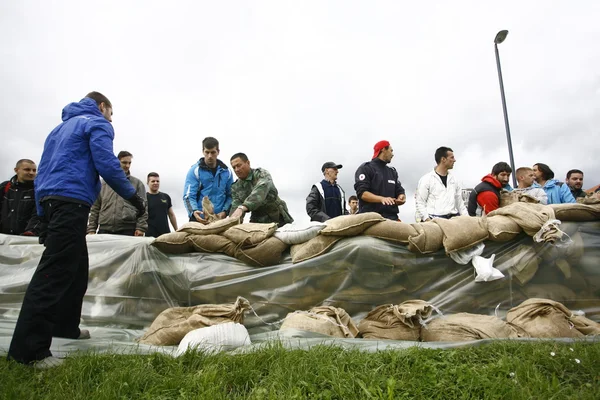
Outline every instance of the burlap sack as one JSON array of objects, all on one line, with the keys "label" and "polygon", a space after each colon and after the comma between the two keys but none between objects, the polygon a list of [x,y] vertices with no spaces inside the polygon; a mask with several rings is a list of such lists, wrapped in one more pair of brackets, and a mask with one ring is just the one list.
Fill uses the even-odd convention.
[{"label": "burlap sack", "polygon": [[576,329],[584,335],[588,336],[589,335],[600,335],[600,323],[591,320],[583,316],[572,316],[571,321],[574,325]]},{"label": "burlap sack", "polygon": [[398,340],[405,340],[416,341],[420,340],[420,334],[421,322],[431,316],[432,312],[432,308],[429,303],[421,300],[410,300],[397,305],[383,305],[378,307],[373,310],[359,323],[358,328],[364,338]]},{"label": "burlap sack", "polygon": [[562,284],[554,283],[531,283],[524,286],[522,290],[526,295],[528,299],[533,298],[544,299],[548,299],[559,303],[573,301],[577,299],[577,294],[571,289]]},{"label": "burlap sack", "polygon": [[459,313],[451,315],[438,317],[428,322],[421,330],[421,336],[422,340],[427,342],[438,341],[445,341],[456,342],[477,340],[491,338],[518,338],[517,331],[498,317],[493,316],[463,313]]},{"label": "burlap sack", "polygon": [[325,222],[327,225],[324,229],[320,231],[320,234],[326,236],[355,236],[360,234],[365,230],[373,225],[385,220],[380,214],[373,212],[350,215],[344,215],[330,219]]},{"label": "burlap sack", "polygon": [[514,220],[509,217],[501,215],[497,215],[495,216],[487,217],[488,237],[489,240],[499,242],[504,242],[512,240],[522,232],[521,228]]},{"label": "burlap sack", "polygon": [[235,258],[249,265],[257,267],[264,267],[278,264],[281,262],[282,254],[289,246],[275,237],[270,237],[254,247],[246,248],[239,246],[235,249]]},{"label": "burlap sack", "polygon": [[291,246],[290,251],[293,263],[298,263],[315,257],[325,253],[337,242],[342,239],[342,237],[336,236],[323,236],[319,235],[314,238],[304,243]]},{"label": "burlap sack", "polygon": [[227,218],[223,218],[225,219],[217,220],[206,225],[199,222],[188,222],[183,224],[176,232],[186,232],[191,234],[200,235],[210,235],[219,234],[234,226],[239,224],[239,219]]},{"label": "burlap sack", "polygon": [[594,193],[590,193],[592,194],[587,194],[586,197],[576,199],[577,203],[585,204],[587,205],[591,205],[600,204],[600,196],[598,196]]},{"label": "burlap sack", "polygon": [[499,207],[504,207],[511,204],[517,202],[534,203],[539,203],[539,200],[525,193],[520,193],[517,191],[510,191],[502,190],[500,194],[500,198]]},{"label": "burlap sack", "polygon": [[590,204],[568,203],[563,204],[551,204],[550,206],[554,211],[556,218],[562,221],[579,221],[579,222],[600,220],[600,204]]},{"label": "burlap sack", "polygon": [[189,253],[194,251],[194,247],[188,239],[189,237],[189,233],[183,232],[172,232],[170,233],[161,235],[152,242],[151,244],[157,248],[164,253],[171,254],[176,254]]},{"label": "burlap sack", "polygon": [[188,240],[194,247],[195,251],[201,252],[218,253],[222,253],[234,257],[235,254],[236,244],[224,236],[218,235],[202,235],[190,234]]},{"label": "burlap sack", "polygon": [[537,298],[533,298],[525,301],[518,306],[509,310],[506,317],[507,322],[519,327],[529,334],[531,337],[540,338],[558,338],[567,337],[571,338],[584,336],[584,334],[574,328],[571,311],[561,303],[552,300]]},{"label": "burlap sack", "polygon": [[431,220],[440,227],[443,233],[443,243],[446,253],[468,249],[488,238],[488,231],[486,219],[481,217],[459,216],[451,219],[437,218]]},{"label": "burlap sack", "polygon": [[250,246],[259,244],[273,235],[277,228],[277,223],[244,223],[232,227],[221,234],[237,244],[244,243],[242,244]]},{"label": "burlap sack", "polygon": [[439,225],[433,222],[429,221],[424,223],[416,223],[411,225],[416,231],[418,235],[409,237],[408,242],[409,240],[408,250],[414,252],[419,252],[423,254],[433,253],[441,249],[443,244],[443,233]]},{"label": "burlap sack", "polygon": [[330,336],[342,338],[352,338],[356,337],[358,333],[358,329],[346,311],[340,308],[329,306],[313,307],[308,312],[298,311],[288,314],[285,319],[280,328],[281,331],[288,329],[296,329],[311,332],[319,333]]},{"label": "burlap sack", "polygon": [[535,250],[531,246],[525,245],[520,245],[510,253],[510,273],[517,281],[522,286],[529,282],[535,275],[539,268],[540,259]]},{"label": "burlap sack", "polygon": [[401,222],[389,220],[386,219],[371,226],[364,231],[363,234],[369,236],[398,243],[405,244],[409,243],[408,239],[412,236],[417,236],[417,232],[414,227],[409,224]]},{"label": "burlap sack", "polygon": [[503,215],[511,218],[515,222],[530,236],[534,236],[548,220],[555,219],[555,214],[553,209],[549,206],[538,204],[533,204],[521,202],[516,202],[502,208],[499,208],[486,215],[490,217],[498,215]]},{"label": "burlap sack", "polygon": [[250,306],[249,301],[242,297],[238,297],[235,303],[215,305],[217,304],[206,304],[190,307],[178,307],[168,308],[159,314],[143,336],[139,339],[139,343],[153,345],[178,345],[182,338],[189,332],[195,329],[215,325],[226,322],[234,322],[243,323],[244,311],[249,310]]}]

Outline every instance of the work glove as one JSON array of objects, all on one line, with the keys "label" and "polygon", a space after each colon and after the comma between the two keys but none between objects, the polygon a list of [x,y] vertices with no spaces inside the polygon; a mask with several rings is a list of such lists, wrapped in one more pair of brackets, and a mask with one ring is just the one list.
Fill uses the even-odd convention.
[{"label": "work glove", "polygon": [[144,201],[136,192],[136,194],[130,198],[126,200],[131,203],[137,210],[136,218],[139,218],[145,213],[146,209]]}]

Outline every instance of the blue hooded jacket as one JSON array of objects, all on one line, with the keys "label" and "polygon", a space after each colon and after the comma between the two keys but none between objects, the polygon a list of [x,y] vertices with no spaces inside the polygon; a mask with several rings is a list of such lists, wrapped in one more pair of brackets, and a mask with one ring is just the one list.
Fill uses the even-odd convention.
[{"label": "blue hooded jacket", "polygon": [[202,157],[198,162],[193,165],[188,172],[185,182],[183,200],[189,217],[192,218],[194,211],[202,211],[202,198],[207,195],[213,204],[215,214],[225,211],[227,214],[232,203],[231,187],[233,183],[233,174],[225,164],[221,161],[217,159],[217,168],[214,177],[209,167],[205,163]]},{"label": "blue hooded jacket", "polygon": [[94,100],[89,98],[85,98],[78,103],[71,103],[62,110],[62,123],[53,130],[46,139],[43,152],[35,181],[35,193],[38,215],[44,215],[40,202],[48,196],[56,196],[74,199],[92,205],[96,199],[101,189],[100,176],[123,198],[129,199],[137,192],[127,179],[113,150],[114,131],[110,122],[103,116]]},{"label": "blue hooded jacket", "polygon": [[[576,203],[576,201],[572,194],[568,185],[561,183],[555,179],[551,179],[545,182],[543,189],[547,193],[548,200],[548,204],[572,203]],[[540,187],[540,184],[534,183],[534,187]]]}]

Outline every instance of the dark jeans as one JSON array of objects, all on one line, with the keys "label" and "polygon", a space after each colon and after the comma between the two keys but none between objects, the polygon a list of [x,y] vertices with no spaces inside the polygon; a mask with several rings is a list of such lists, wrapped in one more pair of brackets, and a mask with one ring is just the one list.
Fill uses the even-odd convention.
[{"label": "dark jeans", "polygon": [[48,224],[47,236],[44,244],[46,248],[27,288],[8,354],[8,358],[26,364],[51,356],[50,347],[53,336],[71,338],[77,338],[80,334],[79,325],[84,294],[87,289],[89,266],[86,238],[87,223],[90,206],[54,199],[44,201],[42,204]]}]

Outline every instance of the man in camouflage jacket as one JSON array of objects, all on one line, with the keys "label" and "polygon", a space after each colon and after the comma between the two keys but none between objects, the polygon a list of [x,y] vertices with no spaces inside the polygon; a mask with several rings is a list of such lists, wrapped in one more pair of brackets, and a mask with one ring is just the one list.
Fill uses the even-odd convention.
[{"label": "man in camouflage jacket", "polygon": [[278,197],[278,192],[268,171],[260,168],[254,169],[250,168],[250,163],[247,157],[244,153],[238,153],[231,157],[231,165],[238,179],[232,186],[232,203],[230,217],[235,218],[243,217],[244,213],[251,212],[250,222],[263,223],[270,223],[274,222],[281,226],[293,222],[293,218],[289,214],[286,203]]}]

